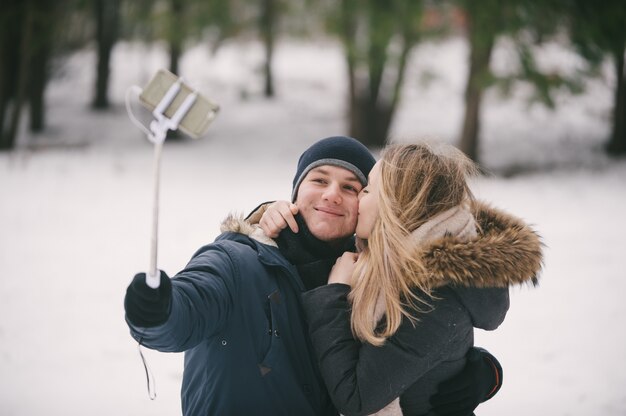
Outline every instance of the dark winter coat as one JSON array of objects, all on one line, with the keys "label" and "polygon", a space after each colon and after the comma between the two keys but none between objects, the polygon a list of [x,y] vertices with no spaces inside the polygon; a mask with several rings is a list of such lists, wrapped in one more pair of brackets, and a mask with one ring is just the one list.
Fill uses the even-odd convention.
[{"label": "dark winter coat", "polygon": [[521,221],[509,215],[480,204],[474,204],[474,215],[481,229],[478,239],[468,242],[462,242],[449,237],[433,242],[416,254],[422,257],[428,267],[429,274],[422,277],[425,284],[436,289],[434,300],[429,300],[434,309],[427,313],[417,313],[419,320],[415,327],[405,318],[397,332],[380,347],[360,343],[353,338],[350,326],[350,314],[347,296],[350,290],[349,286],[341,284],[326,285],[310,291],[303,296],[303,304],[308,317],[311,336],[323,376],[334,403],[343,415],[364,415],[377,412],[399,397],[403,415],[431,415],[428,399],[436,390],[437,384],[459,372],[465,364],[465,355],[473,343],[473,327],[494,330],[502,322],[509,307],[508,287],[510,283],[536,282],[542,259],[540,238]]},{"label": "dark winter coat", "polygon": [[261,231],[231,217],[222,227],[223,234],[213,243],[196,252],[185,269],[172,278],[172,300],[169,318],[163,325],[153,328],[137,328],[128,321],[133,337],[146,346],[164,352],[185,352],[182,392],[182,406],[184,415],[327,415],[336,414],[322,381],[312,350],[299,297],[304,288],[296,270]]}]

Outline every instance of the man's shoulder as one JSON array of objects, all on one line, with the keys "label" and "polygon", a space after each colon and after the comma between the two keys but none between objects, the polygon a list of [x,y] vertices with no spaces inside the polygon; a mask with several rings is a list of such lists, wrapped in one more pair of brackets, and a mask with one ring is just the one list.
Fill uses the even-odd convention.
[{"label": "man's shoulder", "polygon": [[247,246],[255,250],[258,250],[257,246],[254,242],[251,236],[232,231],[225,231],[220,234],[215,240],[212,244],[219,245],[235,246],[242,245]]},{"label": "man's shoulder", "polygon": [[227,254],[230,256],[237,256],[245,254],[253,254],[258,251],[258,247],[250,237],[233,232],[224,232],[217,237],[214,241],[201,247],[193,254],[192,259],[207,253],[222,253]]},{"label": "man's shoulder", "polygon": [[261,261],[268,258],[274,258],[274,262],[280,262],[284,258],[276,246],[266,244],[251,236],[231,231],[226,231],[221,234],[211,243],[205,245],[196,251],[192,257],[196,257],[208,252],[221,252],[232,257],[252,257],[257,258]]}]

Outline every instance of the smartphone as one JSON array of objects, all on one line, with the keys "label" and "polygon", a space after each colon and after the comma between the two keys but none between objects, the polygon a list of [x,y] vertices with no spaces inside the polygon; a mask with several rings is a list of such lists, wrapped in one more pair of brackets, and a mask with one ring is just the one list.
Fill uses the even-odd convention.
[{"label": "smartphone", "polygon": [[[198,138],[204,134],[219,110],[219,106],[199,94],[194,103],[179,124],[179,129],[192,138]],[[159,69],[143,90],[139,97],[140,102],[149,110],[152,112],[156,107],[172,85],[177,81],[179,77],[172,73],[164,69]],[[179,91],[164,113],[166,117],[171,118],[183,102],[187,96],[193,92],[193,89],[183,82]]]}]

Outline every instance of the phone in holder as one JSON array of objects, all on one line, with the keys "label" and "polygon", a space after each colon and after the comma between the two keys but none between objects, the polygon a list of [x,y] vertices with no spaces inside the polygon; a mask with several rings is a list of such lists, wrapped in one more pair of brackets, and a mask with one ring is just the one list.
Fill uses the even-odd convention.
[{"label": "phone in holder", "polygon": [[[180,122],[178,128],[188,135],[193,138],[198,138],[204,134],[219,110],[219,106],[198,94],[194,102]],[[159,69],[138,97],[142,105],[152,112],[159,104],[163,98],[174,84],[179,80],[178,76],[164,69]],[[169,105],[162,113],[168,118],[172,118],[178,109],[189,95],[195,91],[185,83],[183,81],[179,90]]]}]

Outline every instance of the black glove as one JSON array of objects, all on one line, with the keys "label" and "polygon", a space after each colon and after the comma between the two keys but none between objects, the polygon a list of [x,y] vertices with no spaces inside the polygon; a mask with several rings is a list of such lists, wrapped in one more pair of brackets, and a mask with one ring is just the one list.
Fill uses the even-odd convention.
[{"label": "black glove", "polygon": [[502,385],[502,368],[496,358],[484,349],[472,347],[466,355],[467,363],[463,370],[454,377],[439,384],[437,393],[429,399],[435,413],[440,416],[470,416],[478,405],[494,396]]},{"label": "black glove", "polygon": [[164,323],[167,319],[169,315],[172,292],[172,287],[169,276],[164,272],[160,270],[160,286],[154,290],[146,284],[146,274],[142,273],[136,274],[127,289],[124,303],[127,319],[134,325],[145,328],[158,326]]}]

